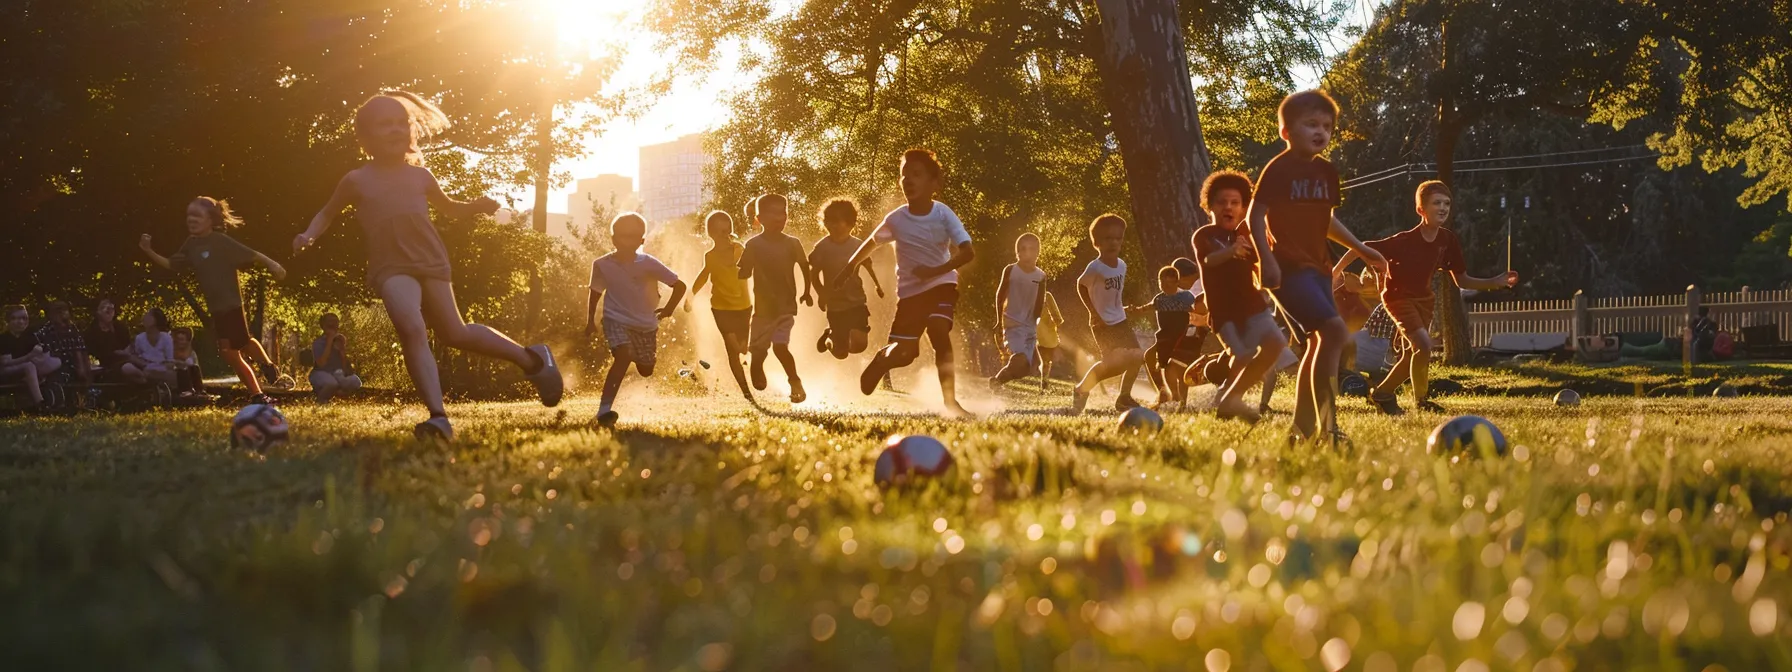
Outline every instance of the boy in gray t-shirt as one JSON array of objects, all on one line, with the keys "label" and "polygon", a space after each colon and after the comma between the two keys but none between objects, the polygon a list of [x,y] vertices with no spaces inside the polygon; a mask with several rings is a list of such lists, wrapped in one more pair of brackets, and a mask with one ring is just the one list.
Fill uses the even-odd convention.
[{"label": "boy in gray t-shirt", "polygon": [[751,378],[755,389],[765,390],[767,383],[764,367],[767,350],[774,352],[785,372],[791,388],[790,399],[793,404],[804,402],[806,394],[788,346],[797,308],[794,269],[801,269],[804,286],[801,300],[804,305],[813,305],[811,294],[811,271],[800,242],[783,231],[787,222],[787,201],[782,195],[766,194],[754,199],[747,212],[764,228],[762,232],[747,241],[739,263],[739,278],[752,280],[755,310],[750,328]]},{"label": "boy in gray t-shirt", "polygon": [[[817,352],[831,352],[836,359],[844,359],[850,354],[864,353],[867,349],[870,329],[870,315],[862,282],[856,273],[846,272],[846,264],[864,241],[851,234],[856,225],[859,212],[856,203],[848,199],[835,199],[828,202],[819,213],[822,222],[829,235],[817,241],[809,255],[809,263],[814,276],[813,285],[818,288],[820,306],[827,315],[829,325],[817,342]],[[874,271],[867,265],[862,265],[865,275],[870,278],[879,298],[884,298],[884,291]]]}]

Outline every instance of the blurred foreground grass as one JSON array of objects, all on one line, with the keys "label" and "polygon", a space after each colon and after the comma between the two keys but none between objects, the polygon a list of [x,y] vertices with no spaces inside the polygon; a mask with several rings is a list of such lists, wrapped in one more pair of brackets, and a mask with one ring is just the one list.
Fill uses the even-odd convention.
[{"label": "blurred foreground grass", "polygon": [[[388,405],[288,406],[297,439],[264,459],[227,449],[224,410],[0,422],[0,645],[10,669],[415,670],[1026,669],[1387,670],[1792,669],[1792,583],[1786,572],[1792,548],[1792,405],[1782,399],[1591,399],[1580,409],[1559,409],[1535,398],[1451,397],[1447,404],[1494,418],[1519,448],[1500,460],[1427,456],[1423,439],[1440,416],[1379,417],[1348,401],[1341,420],[1356,446],[1342,451],[1285,445],[1285,414],[1256,429],[1177,413],[1159,435],[1118,434],[1108,413],[1073,417],[1019,410],[963,424],[905,414],[761,413],[719,398],[633,403],[615,434],[589,429],[590,406],[574,400],[564,412],[518,403],[453,407],[462,442],[447,448],[410,441],[414,408]],[[884,435],[919,431],[944,439],[960,460],[958,478],[925,491],[882,493],[871,484],[871,464]],[[1015,408],[1042,402],[1017,394]]]}]

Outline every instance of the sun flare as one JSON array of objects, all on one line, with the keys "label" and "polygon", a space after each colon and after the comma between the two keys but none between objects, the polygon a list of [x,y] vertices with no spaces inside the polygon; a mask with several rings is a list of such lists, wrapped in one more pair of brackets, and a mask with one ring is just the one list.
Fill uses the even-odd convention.
[{"label": "sun flare", "polygon": [[627,46],[638,40],[641,34],[636,25],[649,0],[536,0],[533,4],[554,24],[558,39],[564,44],[587,46],[609,43]]}]

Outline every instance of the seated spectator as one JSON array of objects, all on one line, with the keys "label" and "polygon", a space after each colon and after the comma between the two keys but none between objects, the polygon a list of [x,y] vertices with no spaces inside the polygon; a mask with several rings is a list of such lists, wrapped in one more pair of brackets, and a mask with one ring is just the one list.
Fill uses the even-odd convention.
[{"label": "seated spectator", "polygon": [[132,334],[118,319],[116,303],[109,299],[101,299],[96,305],[92,322],[84,334],[83,338],[89,354],[98,361],[99,366],[93,377],[100,381],[141,383],[145,380],[139,368],[131,363]]},{"label": "seated spectator", "polygon": [[1692,359],[1694,363],[1709,361],[1713,359],[1712,347],[1718,333],[1718,325],[1709,316],[1709,306],[1699,306],[1697,313],[1697,317],[1690,321],[1689,329],[1692,340]]},{"label": "seated spectator", "polygon": [[309,379],[319,404],[326,404],[338,393],[353,392],[361,388],[362,382],[348,361],[346,335],[341,333],[339,317],[333,313],[326,313],[319,321],[324,333],[316,339],[311,346],[312,366]]},{"label": "seated spectator", "polygon": [[172,387],[179,382],[173,364],[174,352],[172,337],[166,333],[168,326],[167,318],[161,309],[152,307],[145,312],[141,321],[144,330],[135,337],[131,350],[131,362],[148,382],[164,383]]},{"label": "seated spectator", "polygon": [[39,410],[45,405],[41,384],[61,366],[61,361],[49,353],[29,330],[29,312],[21,305],[14,304],[0,308],[0,318],[5,318],[6,330],[0,334],[0,381],[18,382],[23,384],[32,402],[30,410]]},{"label": "seated spectator", "polygon": [[64,364],[55,375],[57,381],[64,384],[78,382],[83,386],[91,385],[92,378],[84,336],[72,323],[69,305],[65,302],[57,301],[49,304],[46,310],[47,321],[36,332],[36,337],[51,355]]},{"label": "seated spectator", "polygon": [[209,401],[210,397],[206,394],[203,384],[203,371],[199,364],[192,346],[194,335],[190,327],[175,327],[170,333],[173,344],[173,357],[170,363],[176,374],[175,390],[181,399],[191,401]]}]

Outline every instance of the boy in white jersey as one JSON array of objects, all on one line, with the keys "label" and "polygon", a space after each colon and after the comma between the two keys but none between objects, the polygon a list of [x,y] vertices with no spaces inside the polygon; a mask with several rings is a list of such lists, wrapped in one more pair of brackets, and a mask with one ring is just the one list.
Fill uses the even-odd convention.
[{"label": "boy in white jersey", "polygon": [[[646,222],[640,215],[630,212],[617,216],[610,226],[615,251],[594,260],[590,280],[586,331],[588,335],[597,330],[596,312],[598,301],[603,300],[602,330],[614,358],[604,383],[597,420],[600,425],[611,426],[618,420],[618,414],[610,409],[631,363],[642,377],[651,377],[657,362],[657,321],[670,317],[687,290],[685,283],[655,257],[639,252],[645,236]],[[671,299],[662,307],[657,305],[659,283],[672,287]]]},{"label": "boy in white jersey", "polygon": [[907,204],[891,211],[847,262],[844,274],[850,275],[880,245],[894,243],[897,257],[898,306],[890,330],[890,344],[879,350],[861,375],[861,392],[869,396],[889,371],[912,363],[919,354],[919,341],[924,332],[933,349],[946,412],[950,417],[967,415],[955,396],[955,366],[950,337],[958,293],[958,269],[974,259],[972,241],[962,222],[945,204],[932,200],[944,181],[944,170],[934,153],[926,149],[910,149],[903,153],[900,166],[901,185]]},{"label": "boy in white jersey", "polygon": [[[1100,256],[1088,264],[1078,281],[1078,294],[1090,315],[1091,327],[1101,356],[1073,391],[1073,410],[1080,414],[1085,407],[1091,390],[1104,380],[1136,371],[1143,360],[1143,354],[1136,336],[1127,320],[1129,308],[1122,299],[1127,265],[1118,255],[1123,244],[1127,223],[1119,216],[1111,213],[1099,216],[1090,224],[1089,235]],[[1127,379],[1119,392],[1115,407],[1130,407],[1139,405],[1131,397]]]},{"label": "boy in white jersey", "polygon": [[1043,310],[1045,272],[1037,266],[1040,249],[1040,240],[1034,233],[1027,232],[1018,237],[1015,243],[1016,262],[1005,268],[998,286],[996,300],[996,313],[998,320],[998,331],[1003,337],[1002,347],[1009,355],[1005,365],[992,380],[992,385],[1000,385],[1029,375],[1037,370],[1036,353],[1038,342],[1037,321]]}]

